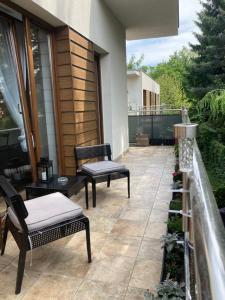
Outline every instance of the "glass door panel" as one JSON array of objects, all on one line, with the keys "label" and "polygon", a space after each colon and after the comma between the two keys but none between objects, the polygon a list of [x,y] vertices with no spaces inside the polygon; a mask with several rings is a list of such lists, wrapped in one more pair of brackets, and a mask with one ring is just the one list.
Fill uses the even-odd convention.
[{"label": "glass door panel", "polygon": [[54,112],[53,99],[52,84],[51,65],[50,42],[50,37],[48,33],[40,28],[33,24],[30,24],[31,38],[33,56],[35,81],[37,98],[38,122],[40,141],[40,157],[47,157],[54,162],[53,163],[54,173],[57,173],[57,157],[56,146],[55,127]]},{"label": "glass door panel", "polygon": [[[23,114],[21,108],[20,95],[18,86],[15,49],[14,39],[12,33],[11,23],[0,17],[0,172],[5,175],[18,182],[31,179],[31,170],[24,125]],[[24,51],[24,61],[25,59],[25,53],[24,42],[18,35],[18,40],[20,40],[21,46],[21,52]]]}]

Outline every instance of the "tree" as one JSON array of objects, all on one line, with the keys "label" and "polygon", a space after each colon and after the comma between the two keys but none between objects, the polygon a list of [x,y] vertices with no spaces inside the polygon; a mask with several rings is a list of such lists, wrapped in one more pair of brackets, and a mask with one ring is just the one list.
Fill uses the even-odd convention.
[{"label": "tree", "polygon": [[148,73],[151,77],[157,81],[157,79],[163,75],[168,75],[173,77],[177,80],[179,80],[185,93],[187,94],[189,89],[187,81],[187,77],[188,69],[191,66],[193,59],[195,56],[194,52],[187,48],[188,47],[183,47],[180,51],[176,51],[173,55],[171,55],[168,61],[169,62],[165,62],[161,63],[154,67],[150,67],[149,73]]},{"label": "tree", "polygon": [[180,80],[175,78],[174,76],[167,74],[162,74],[157,80],[160,86],[160,92],[161,104],[165,104],[170,108],[177,108],[179,109],[183,107],[189,107],[190,105],[184,91]]},{"label": "tree", "polygon": [[194,33],[199,43],[195,45],[190,45],[196,56],[193,61],[193,63],[188,70],[189,74],[187,78],[190,89],[191,95],[197,99],[203,98],[206,93],[215,89],[220,89],[225,87],[225,53],[224,49],[225,41],[225,0],[207,0],[202,3],[203,9],[198,15],[199,19],[196,23],[200,29],[202,33]]},{"label": "tree", "polygon": [[131,56],[128,62],[127,67],[128,70],[133,70],[142,71],[146,73],[149,71],[149,67],[145,65],[143,65],[144,58],[144,54],[143,54],[138,58],[134,55]]},{"label": "tree", "polygon": [[161,63],[154,67],[147,66],[143,65],[144,56],[143,55],[139,58],[133,55],[130,59],[128,63],[128,69],[135,70],[142,70],[159,83],[160,87],[160,94],[161,104],[164,103],[170,108],[174,108],[189,107],[190,104],[186,95],[187,94],[186,87],[187,68],[191,63],[192,59],[194,55],[189,49],[184,47],[183,49],[177,52],[170,56],[168,62]]}]

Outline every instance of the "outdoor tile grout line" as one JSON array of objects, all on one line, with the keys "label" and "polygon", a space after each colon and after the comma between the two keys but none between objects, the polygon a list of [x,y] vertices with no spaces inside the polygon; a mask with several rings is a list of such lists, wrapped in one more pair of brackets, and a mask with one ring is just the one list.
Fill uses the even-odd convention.
[{"label": "outdoor tile grout line", "polygon": [[144,232],[141,238],[141,240],[137,254],[135,258],[134,264],[132,269],[131,273],[127,287],[124,299],[126,298],[129,286],[130,281],[132,277],[136,262],[137,262],[138,255],[139,255],[142,244],[143,241],[145,237],[146,229],[148,225],[151,215],[154,205],[156,200],[157,194],[159,190],[160,184],[161,186],[162,179],[166,165],[168,161],[168,159],[167,159],[164,165],[160,178],[154,198],[153,206],[152,206],[148,215],[148,217],[145,228]]}]

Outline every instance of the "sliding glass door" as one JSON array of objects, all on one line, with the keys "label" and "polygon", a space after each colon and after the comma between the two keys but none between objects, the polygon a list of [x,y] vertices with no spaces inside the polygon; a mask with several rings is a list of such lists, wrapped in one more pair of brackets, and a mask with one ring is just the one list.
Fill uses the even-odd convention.
[{"label": "sliding glass door", "polygon": [[[4,18],[0,17],[0,172],[15,181],[19,182],[27,179],[29,180],[31,176],[31,170],[24,123],[24,117],[22,109],[18,78],[18,74],[15,43],[13,35],[11,22]],[[22,24],[18,23],[16,27],[17,37],[19,46],[20,62],[23,70],[24,78],[26,77],[26,61],[24,39],[20,32]]]},{"label": "sliding glass door", "polygon": [[36,165],[42,156],[53,161],[54,173],[58,174],[57,148],[55,126],[55,115],[52,78],[52,61],[50,43],[50,33],[30,22],[27,17],[19,20],[12,17],[6,17],[0,13],[0,173],[5,175],[13,179],[20,179],[28,174],[31,179],[31,172],[33,180],[36,180]]},{"label": "sliding glass door", "polygon": [[39,27],[31,23],[30,26],[30,32],[32,48],[33,58],[34,74],[35,84],[35,88],[37,103],[37,111],[38,125],[40,144],[40,157],[47,157],[54,162],[53,163],[54,172],[57,173],[57,164],[56,141],[54,111],[53,98],[52,81],[51,62],[50,39],[49,33],[45,31]]}]

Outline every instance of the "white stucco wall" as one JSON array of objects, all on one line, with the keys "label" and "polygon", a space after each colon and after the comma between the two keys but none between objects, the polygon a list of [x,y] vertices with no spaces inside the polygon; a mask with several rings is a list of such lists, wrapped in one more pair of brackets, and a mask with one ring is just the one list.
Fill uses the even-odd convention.
[{"label": "white stucco wall", "polygon": [[128,105],[131,105],[133,109],[140,107],[138,106],[142,106],[143,96],[142,83],[141,76],[139,75],[128,75],[127,78],[127,85],[128,101]]},{"label": "white stucco wall", "polygon": [[153,92],[156,94],[160,94],[160,87],[158,83],[157,83],[150,77],[143,72],[137,71],[127,71],[127,84],[128,102],[129,106],[131,104],[134,110],[137,107],[143,106],[143,90],[145,90]]},{"label": "white stucco wall", "polygon": [[160,87],[158,83],[157,83],[150,77],[143,72],[140,72],[141,76],[142,84],[142,90],[148,90],[155,93],[156,94],[160,94]]},{"label": "white stucco wall", "polygon": [[[101,65],[101,79],[102,91],[103,113],[104,137],[104,141],[111,143],[113,154],[113,158],[116,158],[128,149],[128,121],[127,98],[126,52],[125,37],[125,29],[115,17],[106,5],[102,0],[12,0],[26,9],[40,16],[51,23],[57,26],[64,24],[68,25],[95,43],[96,47],[102,54],[100,63]],[[44,9],[43,13],[39,11]]]}]

